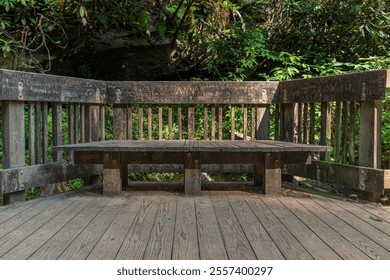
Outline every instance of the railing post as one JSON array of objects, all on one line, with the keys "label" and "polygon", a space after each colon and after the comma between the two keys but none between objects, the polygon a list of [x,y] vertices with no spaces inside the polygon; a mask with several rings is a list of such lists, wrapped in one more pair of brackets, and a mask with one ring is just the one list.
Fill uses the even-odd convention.
[{"label": "railing post", "polygon": [[[17,167],[23,167],[25,164],[25,137],[24,114],[24,102],[16,101],[4,101],[2,102],[3,136],[3,168],[5,169]],[[15,193],[5,194],[3,198],[3,203],[8,204],[25,200],[24,191],[20,191]]]},{"label": "railing post", "polygon": [[298,105],[297,103],[293,103],[291,104],[283,104],[282,107],[282,140],[284,141],[297,143],[298,141]]},{"label": "railing post", "polygon": [[[374,101],[364,101],[360,103],[360,126],[359,133],[360,131],[359,160],[359,165],[364,167],[381,168],[381,123],[382,103],[379,99]],[[370,200],[378,201],[381,194],[377,193],[368,193],[364,191],[365,187],[365,174],[359,174],[360,180],[361,195]]]}]

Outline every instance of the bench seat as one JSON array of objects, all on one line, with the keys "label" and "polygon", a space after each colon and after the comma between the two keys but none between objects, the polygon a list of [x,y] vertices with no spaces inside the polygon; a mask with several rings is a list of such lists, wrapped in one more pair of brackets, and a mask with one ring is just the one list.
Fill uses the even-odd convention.
[{"label": "bench seat", "polygon": [[57,151],[67,151],[74,152],[74,159],[76,164],[103,164],[103,193],[108,194],[119,194],[127,184],[127,164],[184,164],[184,182],[186,195],[201,195],[201,164],[254,164],[254,171],[255,185],[261,187],[262,192],[266,194],[281,192],[281,165],[290,163],[311,164],[311,152],[322,152],[331,151],[330,147],[324,146],[265,140],[238,141],[226,140],[207,141],[203,140],[113,140],[109,141],[92,142],[58,146],[53,149]]}]

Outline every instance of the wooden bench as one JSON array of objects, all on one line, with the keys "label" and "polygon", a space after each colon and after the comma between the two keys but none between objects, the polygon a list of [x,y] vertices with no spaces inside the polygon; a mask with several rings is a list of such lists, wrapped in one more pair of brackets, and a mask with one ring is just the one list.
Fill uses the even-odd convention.
[{"label": "wooden bench", "polygon": [[139,140],[135,141],[120,140],[93,142],[58,146],[54,147],[54,151],[65,151],[74,152],[74,159],[76,164],[103,164],[103,193],[108,194],[120,194],[122,187],[127,186],[127,164],[184,164],[184,187],[186,195],[201,195],[201,164],[254,164],[254,170],[255,186],[262,186],[263,194],[272,194],[281,192],[281,177],[283,164],[297,163],[302,164],[311,164],[311,152],[321,152],[330,151],[331,147],[267,140],[238,141],[226,140],[205,141],[201,140]]}]

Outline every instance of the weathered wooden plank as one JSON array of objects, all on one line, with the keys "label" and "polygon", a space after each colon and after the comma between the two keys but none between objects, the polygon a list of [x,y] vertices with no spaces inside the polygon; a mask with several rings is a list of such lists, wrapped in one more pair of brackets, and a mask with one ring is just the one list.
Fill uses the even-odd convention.
[{"label": "weathered wooden plank", "polygon": [[5,258],[4,255],[19,244],[29,236],[33,234],[40,228],[57,215],[66,209],[73,202],[70,200],[64,200],[59,200],[55,203],[48,207],[37,215],[33,217],[14,230],[8,234],[3,236],[0,240],[2,245],[0,248],[0,259],[4,259],[13,258],[10,256]]},{"label": "weathered wooden plank", "polygon": [[177,205],[177,198],[175,197],[164,196],[160,198],[160,203],[153,226],[151,230],[151,234],[144,254],[143,259],[150,260],[170,260],[172,257],[173,240],[174,236],[175,225],[175,221]]},{"label": "weathered wooden plank", "polygon": [[[102,81],[75,78],[71,77],[48,75],[1,69],[2,81],[2,89],[0,92],[0,100],[29,101],[50,102],[72,102],[93,103],[97,104],[107,102],[106,95],[106,82]],[[116,97],[115,92],[113,96]]]},{"label": "weathered wooden plank", "polygon": [[179,197],[178,202],[176,213],[175,231],[174,236],[172,254],[172,260],[199,260],[199,250],[197,230],[197,223],[195,213],[195,206],[193,198],[183,197]]},{"label": "weathered wooden plank", "polygon": [[[78,108],[82,105],[78,104],[75,104],[75,108],[74,113],[75,124],[74,131],[75,131],[74,136],[74,143],[79,143],[80,141],[80,133],[81,135],[80,129],[81,125],[80,114],[80,108]],[[103,106],[102,106],[103,108],[105,107]]]},{"label": "weathered wooden plank", "polygon": [[388,258],[389,260],[390,256],[390,238],[389,231],[385,233],[374,227],[370,226],[369,221],[368,223],[369,217],[367,220],[362,222],[361,217],[357,217],[357,216],[350,213],[343,208],[339,206],[331,200],[329,200],[324,203],[321,201],[321,205],[334,215],[364,235],[368,237],[382,248],[387,250]]},{"label": "weathered wooden plank", "polygon": [[236,260],[257,259],[245,235],[240,226],[239,222],[236,217],[227,199],[220,196],[216,198],[211,195],[211,199],[220,230],[223,238],[228,255],[229,260]]},{"label": "weathered wooden plank", "polygon": [[257,107],[253,106],[251,108],[251,140],[256,139],[256,131],[257,133],[256,126],[256,108]]},{"label": "weathered wooden plank", "polygon": [[257,218],[276,244],[277,244],[278,248],[286,259],[313,259],[312,257],[300,243],[296,239],[290,232],[279,220],[264,203],[261,199],[249,197],[245,197],[248,204]]},{"label": "weathered wooden plank", "polygon": [[319,77],[307,79],[300,79],[280,82],[278,91],[282,93],[281,102],[287,103],[306,102],[320,102],[343,101],[365,101],[380,100],[385,98],[386,77],[387,75],[386,70],[378,70],[376,71],[366,71],[366,72],[324,77]]},{"label": "weathered wooden plank", "polygon": [[[16,167],[21,167],[25,165],[25,136],[24,113],[24,102],[14,101],[4,101],[2,104],[2,138],[3,143],[2,147],[3,151],[3,160],[2,164],[4,169]],[[3,203],[6,204],[12,203],[18,201],[24,201],[24,192],[20,192],[12,195],[5,195],[3,198]],[[2,184],[3,189],[6,185]],[[8,192],[1,192],[4,194]]]},{"label": "weathered wooden plank", "polygon": [[93,249],[88,256],[87,259],[92,260],[113,260],[118,252],[125,237],[131,227],[134,220],[139,210],[141,203],[138,199],[132,198],[127,197],[125,204],[121,206],[120,211],[103,235],[96,244]]},{"label": "weathered wooden plank", "polygon": [[212,103],[221,104],[267,104],[277,101],[278,82],[230,82],[186,81],[159,81],[155,82],[141,81],[127,81],[125,82],[107,82],[107,95],[109,103],[128,103],[159,104],[163,103],[168,104],[208,104]]},{"label": "weathered wooden plank", "polygon": [[[26,260],[49,239],[53,236],[76,215],[90,202],[84,201],[80,201],[74,202],[71,200],[68,202],[71,203],[68,207],[66,207],[50,220],[41,227],[36,230],[35,232],[31,233],[25,238],[21,240],[18,238],[12,243],[19,241],[19,243],[9,251],[1,257],[2,259],[13,260]],[[39,219],[42,219],[41,215]]]},{"label": "weathered wooden plank", "polygon": [[80,212],[68,223],[58,232],[52,237],[33,254],[28,259],[41,260],[54,260],[58,258],[72,243],[83,231],[91,222],[102,210],[109,201],[110,199],[106,197],[102,196],[93,196],[93,202],[89,204],[84,210]]},{"label": "weathered wooden plank", "polygon": [[381,168],[381,120],[382,106],[381,101],[369,101],[361,102],[360,107],[360,127],[359,131],[360,133],[359,138],[360,142],[359,149],[359,165],[362,166],[377,168]]},{"label": "weathered wooden plank", "polygon": [[138,214],[133,222],[129,232],[124,240],[120,249],[115,258],[121,260],[132,260],[130,259],[140,260],[143,258],[147,244],[151,234],[151,232],[158,209],[159,205],[159,199],[147,198],[146,196],[142,201]]},{"label": "weathered wooden plank", "polygon": [[244,197],[234,196],[229,195],[228,199],[233,210],[253,250],[256,255],[257,259],[262,260],[280,260],[285,258],[266,230],[256,217],[244,199]]},{"label": "weathered wooden plank", "polygon": [[319,260],[337,260],[341,258],[331,249],[328,246],[311,228],[306,225],[281,203],[277,198],[267,197],[262,200],[268,207],[273,213],[294,236],[310,254],[314,259]]},{"label": "weathered wooden plank", "polygon": [[84,104],[80,104],[80,139],[81,143],[87,142],[86,141],[86,125],[85,121],[86,115],[86,105]]},{"label": "weathered wooden plank", "polygon": [[196,197],[195,200],[196,219],[197,225],[200,256],[200,260],[217,260],[228,259],[228,257],[221,233],[220,229],[219,229],[217,220],[213,206],[209,197]]},{"label": "weathered wooden plank", "polygon": [[56,183],[91,175],[90,176],[101,174],[101,167],[90,165],[75,165],[71,163],[59,162],[51,163],[17,168],[13,168],[0,171],[1,175],[1,188],[3,193],[11,193],[24,190],[29,188]]},{"label": "weathered wooden plank", "polygon": [[158,108],[158,139],[161,140],[163,139],[162,128],[163,130],[163,113],[162,108],[160,105]]},{"label": "weathered wooden plank", "polygon": [[58,197],[48,200],[42,200],[38,203],[32,206],[34,207],[29,207],[23,211],[18,212],[16,211],[12,211],[7,214],[7,212],[2,214],[0,218],[1,223],[0,226],[0,238],[8,235],[12,235],[12,231],[22,226],[27,222],[32,219],[36,216],[43,212],[61,199],[60,197]]},{"label": "weathered wooden plank", "polygon": [[286,165],[286,173],[293,175],[316,180],[327,183],[344,186],[351,189],[368,191],[366,192],[382,193],[384,186],[384,170],[372,168],[347,165],[328,162],[313,161],[311,165]]},{"label": "weathered wooden plank", "polygon": [[390,69],[387,69],[387,77],[386,88],[390,88]]},{"label": "weathered wooden plank", "polygon": [[[70,144],[74,144],[75,142],[75,123],[76,121],[74,117],[74,111],[76,110],[75,105],[76,104],[71,103],[69,104],[68,105],[68,141]],[[72,161],[74,160],[74,154],[73,152],[69,152],[69,160]]]},{"label": "weathered wooden plank", "polygon": [[298,123],[297,127],[298,131],[298,143],[302,143],[303,124],[303,105],[304,104],[300,103],[298,105]]},{"label": "weathered wooden plank", "polygon": [[309,142],[309,132],[308,127],[309,122],[308,115],[309,104],[308,103],[304,103],[303,106],[303,140],[302,138],[303,142],[301,143],[308,144]]},{"label": "weathered wooden plank", "polygon": [[283,204],[306,225],[312,230],[336,253],[343,259],[350,260],[357,260],[355,259],[366,260],[370,258],[350,243],[348,241],[348,236],[344,236],[339,234],[336,230],[321,220],[321,216],[317,216],[312,213],[302,206],[298,201],[305,200],[307,198],[297,198],[283,197],[283,199],[278,200]]},{"label": "weathered wooden plank", "polygon": [[83,230],[77,237],[61,254],[57,259],[64,260],[75,260],[86,259],[96,245],[97,241],[102,237],[105,232],[117,215],[121,208],[125,202],[125,198],[117,197],[117,198],[110,200],[105,206]]},{"label": "weathered wooden plank", "polygon": [[344,236],[348,236],[348,241],[372,259],[379,260],[377,259],[382,259],[382,260],[390,258],[390,253],[373,241],[369,239],[364,235],[353,227],[346,223],[330,212],[322,206],[311,200],[299,200],[299,204],[300,203],[308,210],[314,214],[331,227],[341,235]]},{"label": "weathered wooden plank", "polygon": [[48,144],[49,140],[48,124],[48,103],[46,102],[45,101],[42,105],[42,141],[43,139],[42,145],[43,163],[47,163],[48,161]]}]

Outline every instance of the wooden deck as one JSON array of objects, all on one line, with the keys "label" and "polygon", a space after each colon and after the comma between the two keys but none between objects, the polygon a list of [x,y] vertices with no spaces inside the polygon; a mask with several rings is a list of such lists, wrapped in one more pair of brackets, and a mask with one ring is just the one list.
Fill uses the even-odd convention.
[{"label": "wooden deck", "polygon": [[15,205],[0,207],[0,259],[205,259],[390,259],[390,211],[385,208],[336,200],[303,194],[272,196],[265,196],[244,191],[203,191],[201,197],[186,197],[179,193],[158,191],[140,191],[124,192],[121,196],[109,197],[101,195],[98,190],[85,190],[42,198]]}]

